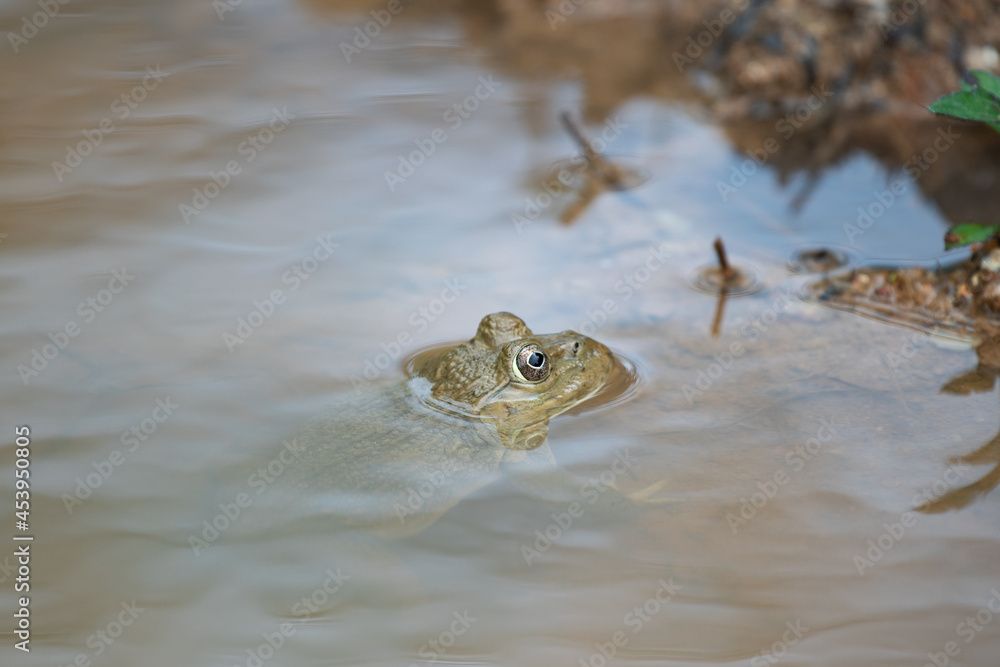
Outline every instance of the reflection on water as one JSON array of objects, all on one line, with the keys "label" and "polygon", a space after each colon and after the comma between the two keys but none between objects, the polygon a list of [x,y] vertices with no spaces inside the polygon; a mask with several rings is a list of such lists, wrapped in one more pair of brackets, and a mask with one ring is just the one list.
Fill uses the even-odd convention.
[{"label": "reflection on water", "polygon": [[[993,377],[964,394],[939,390],[975,362],[972,349],[912,344],[912,331],[805,302],[797,297],[809,275],[791,275],[785,265],[793,247],[837,244],[888,174],[871,158],[853,154],[817,178],[801,208],[782,180],[792,149],[746,178],[735,194],[720,189],[747,158],[732,153],[725,131],[698,118],[691,86],[643,48],[659,29],[654,21],[609,14],[602,50],[587,49],[601,21],[560,25],[554,49],[548,22],[498,25],[486,3],[453,13],[413,2],[348,59],[344,49],[386,4],[351,3],[230,3],[222,16],[211,3],[67,4],[5,61],[0,149],[5,207],[0,254],[6,428],[31,425],[32,651],[15,653],[12,630],[4,630],[4,664],[187,665],[432,664],[437,661],[507,664],[706,663],[922,664],[954,642],[953,663],[985,665],[996,655],[1000,622],[956,627],[996,601],[1000,493],[985,493],[994,480],[997,407]],[[396,387],[416,350],[471,336],[484,313],[513,311],[539,331],[580,330],[635,362],[627,401],[552,421],[548,442],[560,467],[591,484],[541,499],[505,476],[471,493],[420,533],[390,541],[309,520],[256,531],[263,507],[282,501],[297,518],[312,517],[322,497],[280,495],[297,458],[294,438],[306,422],[363,384]],[[621,117],[621,133],[602,155],[651,177],[628,191],[602,190],[567,227],[553,206],[519,227],[513,217],[544,190],[537,175],[579,150],[557,121],[563,109],[581,109],[595,138],[605,118]],[[940,251],[941,215],[912,188],[851,243],[869,256],[928,257]],[[761,291],[728,302],[715,339],[709,335],[717,302],[686,284],[719,235],[759,276]],[[919,182],[943,197],[949,161],[988,149],[959,140]],[[658,504],[602,511],[603,500],[661,483]],[[35,5],[10,5],[0,19],[6,33],[20,31]],[[11,548],[0,559],[5,609],[16,606]],[[804,129],[785,147],[822,145],[830,133]],[[594,63],[614,50],[614,77]],[[489,75],[498,83],[488,96],[475,93]],[[0,474],[13,483],[13,455]]]},{"label": "reflection on water", "polygon": [[798,249],[791,254],[787,262],[787,269],[794,273],[827,273],[845,266],[850,261],[848,254],[841,249],[821,247],[817,248],[808,247]]},{"label": "reflection on water", "polygon": [[[987,265],[994,240],[975,250],[963,261],[950,266],[927,268],[918,264],[907,266],[859,266],[844,274],[826,276],[808,287],[808,298],[837,309],[856,313],[909,328],[915,331],[901,349],[887,356],[887,363],[894,368],[908,364],[923,346],[933,343],[960,347],[974,340],[978,363],[974,369],[958,374],[940,388],[941,393],[956,395],[993,392],[1000,369],[1000,336],[993,321],[994,273]],[[916,509],[921,512],[936,513],[963,508],[1000,485],[1000,436],[996,436],[974,452],[952,458],[948,463],[967,465],[997,464],[987,475],[962,487],[936,491],[932,497],[923,500]]]}]

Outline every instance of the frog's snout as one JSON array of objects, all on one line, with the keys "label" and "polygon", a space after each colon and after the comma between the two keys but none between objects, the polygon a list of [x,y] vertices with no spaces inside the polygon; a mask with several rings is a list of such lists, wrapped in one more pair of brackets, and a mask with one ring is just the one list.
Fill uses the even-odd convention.
[{"label": "frog's snout", "polygon": [[[574,359],[579,357],[580,354],[584,347],[583,339],[582,335],[563,342],[559,346],[560,349],[565,357]],[[572,331],[568,333],[572,335]]]},{"label": "frog's snout", "polygon": [[609,348],[597,341],[574,331],[567,331],[560,334],[555,353],[564,362],[570,362],[573,367],[586,369],[590,368],[610,370],[612,354]]}]

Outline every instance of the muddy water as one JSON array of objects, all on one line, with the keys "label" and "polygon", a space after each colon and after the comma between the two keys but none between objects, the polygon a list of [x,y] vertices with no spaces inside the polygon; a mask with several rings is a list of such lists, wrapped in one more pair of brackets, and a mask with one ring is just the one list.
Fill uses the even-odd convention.
[{"label": "muddy water", "polygon": [[[87,665],[534,664],[644,664],[925,664],[929,656],[969,665],[990,664],[998,650],[1000,493],[988,493],[959,510],[912,514],[913,507],[985,476],[996,462],[988,450],[965,464],[948,463],[989,443],[998,428],[996,391],[946,396],[939,387],[977,363],[970,348],[805,303],[785,261],[803,244],[838,244],[870,257],[929,257],[938,252],[941,223],[934,208],[910,190],[859,238],[842,230],[887,176],[862,156],[826,173],[803,208],[790,205],[798,190],[762,169],[723,202],[717,184],[742,164],[718,130],[686,110],[639,98],[617,109],[607,128],[608,152],[652,175],[641,188],[595,198],[572,226],[561,225],[538,180],[575,152],[555,114],[580,102],[581,90],[572,80],[522,82],[468,45],[461,25],[402,15],[347,62],[343,49],[372,8],[239,3],[220,17],[209,3],[114,5],[96,2],[69,5],[4,57],[0,196],[4,200],[0,277],[3,318],[4,489],[14,485],[13,426],[31,426],[31,515],[31,548],[31,653],[20,653],[4,628],[3,664]],[[549,438],[557,460],[579,476],[600,478],[624,455],[631,464],[614,480],[626,492],[666,480],[658,497],[672,501],[621,518],[587,513],[565,526],[564,507],[538,502],[504,479],[478,491],[418,536],[381,545],[311,530],[233,540],[228,528],[250,520],[259,483],[231,473],[253,463],[280,478],[282,444],[337,393],[403,378],[403,358],[426,346],[471,336],[482,314],[513,310],[538,332],[582,329],[634,363],[642,382],[630,401],[552,423]],[[758,273],[764,289],[726,304],[719,337],[710,337],[716,300],[689,286],[717,233],[725,236],[734,259]],[[15,610],[12,540],[3,555],[4,609]],[[4,9],[3,31],[19,31],[33,4]]]}]

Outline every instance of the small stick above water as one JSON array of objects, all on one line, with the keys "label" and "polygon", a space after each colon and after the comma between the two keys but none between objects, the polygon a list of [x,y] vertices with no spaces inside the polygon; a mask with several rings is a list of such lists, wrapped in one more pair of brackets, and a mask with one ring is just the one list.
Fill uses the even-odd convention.
[{"label": "small stick above water", "polygon": [[718,259],[723,279],[728,282],[734,277],[734,271],[730,264],[729,264],[725,248],[721,237],[717,237],[714,242],[714,246]]}]

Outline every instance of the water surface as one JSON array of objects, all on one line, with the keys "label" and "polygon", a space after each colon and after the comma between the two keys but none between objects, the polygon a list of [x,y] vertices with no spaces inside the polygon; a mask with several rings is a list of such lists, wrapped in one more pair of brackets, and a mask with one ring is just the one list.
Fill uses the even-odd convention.
[{"label": "water surface", "polygon": [[[342,47],[380,6],[239,3],[220,17],[209,3],[82,3],[68,4],[17,52],[4,55],[0,194],[5,212],[0,251],[6,443],[18,423],[32,426],[32,651],[23,655],[6,629],[3,664],[210,665],[604,664],[606,652],[619,664],[761,664],[764,652],[787,664],[921,665],[956,641],[953,664],[988,665],[1000,646],[994,609],[1000,609],[1000,493],[993,492],[957,512],[910,513],[922,500],[975,481],[995,464],[950,466],[949,460],[978,450],[997,433],[996,389],[960,396],[939,393],[941,385],[977,364],[970,348],[913,339],[913,331],[804,303],[786,261],[799,247],[834,244],[865,258],[926,258],[938,255],[944,226],[938,210],[913,187],[862,236],[848,239],[843,228],[890,175],[861,153],[826,171],[803,206],[793,205],[799,190],[764,167],[723,202],[717,185],[745,160],[695,107],[635,97],[613,108],[607,152],[651,175],[640,188],[597,196],[571,226],[557,221],[560,202],[544,207],[544,175],[577,151],[558,124],[557,111],[580,107],[585,92],[579,78],[528,79],[473,41],[468,24],[405,11],[347,63]],[[663,479],[669,504],[637,512],[627,523],[585,516],[567,530],[553,530],[553,510],[503,480],[471,495],[424,533],[388,546],[357,567],[385,577],[373,586],[323,531],[193,546],[192,540],[254,486],[228,472],[257,462],[267,470],[288,438],[339,393],[404,378],[403,361],[420,348],[471,336],[484,313],[514,311],[540,334],[572,328],[595,337],[635,364],[642,382],[632,399],[608,409],[553,421],[548,437],[558,462],[580,476],[600,476],[622,452],[637,462],[616,484],[631,492]],[[763,290],[726,302],[719,337],[710,336],[717,300],[689,286],[717,234],[724,236],[733,259],[759,274]],[[15,31],[33,5],[6,7],[3,30]],[[412,170],[399,168],[430,140],[434,149]],[[3,570],[5,609],[15,608],[11,573]],[[902,350],[914,350],[902,366],[888,361]],[[12,445],[2,475],[13,481]]]}]

